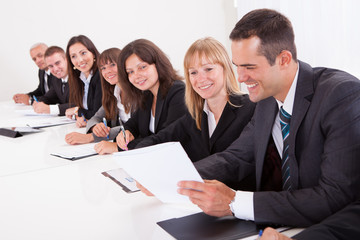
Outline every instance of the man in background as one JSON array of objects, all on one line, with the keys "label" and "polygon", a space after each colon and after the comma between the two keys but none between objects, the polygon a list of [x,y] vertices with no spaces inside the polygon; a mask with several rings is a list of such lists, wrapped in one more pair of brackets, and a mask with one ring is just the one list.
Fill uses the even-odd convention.
[{"label": "man in background", "polygon": [[69,92],[68,79],[67,62],[64,50],[57,46],[51,46],[46,50],[45,54],[45,62],[52,75],[56,77],[52,81],[52,86],[50,90],[43,96],[39,98],[39,102],[34,101],[33,106],[35,113],[43,113],[64,116],[66,110],[69,106]]},{"label": "man in background", "polygon": [[35,43],[30,49],[30,55],[32,59],[38,67],[39,69],[38,73],[39,79],[39,84],[37,88],[33,91],[26,94],[22,93],[15,94],[12,99],[17,103],[22,103],[28,105],[32,104],[33,100],[34,101],[33,97],[34,95],[37,99],[38,98],[44,95],[50,89],[53,76],[51,74],[45,62],[44,56],[45,52],[48,48],[46,44],[42,43]]}]

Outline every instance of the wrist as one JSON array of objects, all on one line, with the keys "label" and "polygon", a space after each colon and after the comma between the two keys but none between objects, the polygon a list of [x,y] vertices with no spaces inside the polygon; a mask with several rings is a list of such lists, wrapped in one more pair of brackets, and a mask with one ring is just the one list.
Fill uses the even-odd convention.
[{"label": "wrist", "polygon": [[230,202],[229,204],[229,208],[232,215],[235,216],[235,212],[234,205],[235,201],[236,193],[233,189],[231,189],[233,192],[233,197]]}]

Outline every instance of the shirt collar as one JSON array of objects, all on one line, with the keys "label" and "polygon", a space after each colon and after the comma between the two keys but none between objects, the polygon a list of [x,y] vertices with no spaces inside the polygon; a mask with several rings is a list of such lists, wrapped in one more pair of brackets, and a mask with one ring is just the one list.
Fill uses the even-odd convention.
[{"label": "shirt collar", "polygon": [[61,78],[61,79],[63,83],[67,83],[68,81],[68,74],[65,78]]},{"label": "shirt collar", "polygon": [[90,83],[90,81],[93,75],[92,76],[93,72],[91,71],[87,79],[85,75],[82,71],[80,74],[80,79],[85,83]]},{"label": "shirt collar", "polygon": [[283,103],[280,101],[276,99],[279,109],[280,109],[281,105],[285,111],[291,115],[292,115],[293,108],[295,96],[297,81],[298,81],[299,65],[298,63],[297,71],[291,86]]},{"label": "shirt collar", "polygon": [[51,73],[50,69],[46,69],[48,70],[45,70],[45,72],[49,77]]}]

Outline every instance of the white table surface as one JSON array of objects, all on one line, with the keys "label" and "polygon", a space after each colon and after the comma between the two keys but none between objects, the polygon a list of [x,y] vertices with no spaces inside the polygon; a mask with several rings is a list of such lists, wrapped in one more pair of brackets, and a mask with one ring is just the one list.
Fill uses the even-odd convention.
[{"label": "white table surface", "polygon": [[[11,138],[0,136],[0,239],[6,240],[33,239],[39,240],[58,239],[94,240],[102,239],[106,240],[133,239],[174,239],[168,233],[158,226],[156,222],[176,217],[186,216],[201,211],[196,206],[189,204],[163,204],[154,197],[148,197],[139,192],[129,194],[124,192],[121,187],[108,178],[102,175],[101,172],[114,169],[119,167],[110,155],[94,156],[74,161],[67,160],[49,155],[52,151],[58,147],[66,144],[64,140],[66,134],[73,131],[85,133],[85,128],[79,129],[73,124],[44,128],[42,132],[29,134],[18,138]],[[14,126],[20,119],[35,118],[28,116],[23,116],[15,111],[19,109],[29,109],[29,106],[15,104],[10,102],[0,102],[0,127]],[[293,230],[286,233],[291,236],[300,230]]]}]

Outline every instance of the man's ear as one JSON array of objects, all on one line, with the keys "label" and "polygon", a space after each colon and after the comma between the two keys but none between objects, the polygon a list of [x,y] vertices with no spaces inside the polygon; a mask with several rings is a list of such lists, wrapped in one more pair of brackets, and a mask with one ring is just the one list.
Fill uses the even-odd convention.
[{"label": "man's ear", "polygon": [[286,50],[283,50],[277,57],[277,58],[276,62],[277,61],[280,67],[287,67],[290,63],[292,59],[292,55],[290,51]]}]

